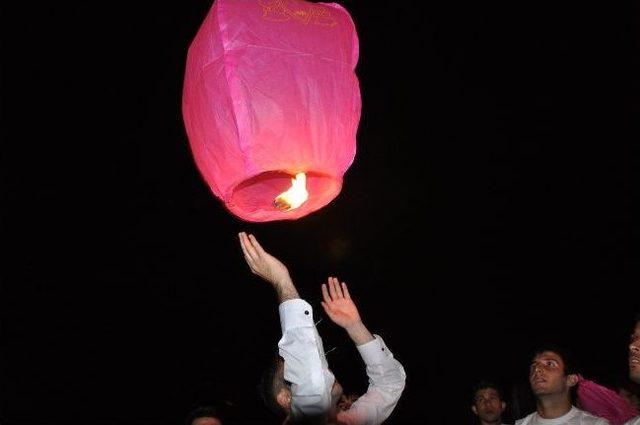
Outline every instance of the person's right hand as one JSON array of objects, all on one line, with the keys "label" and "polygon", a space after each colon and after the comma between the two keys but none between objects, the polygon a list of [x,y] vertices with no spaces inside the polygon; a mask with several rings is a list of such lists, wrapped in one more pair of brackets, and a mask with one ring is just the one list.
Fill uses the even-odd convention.
[{"label": "person's right hand", "polygon": [[284,285],[293,285],[287,268],[284,264],[264,250],[253,235],[242,232],[239,235],[241,247],[246,261],[253,273],[261,277],[271,283],[277,289]]}]

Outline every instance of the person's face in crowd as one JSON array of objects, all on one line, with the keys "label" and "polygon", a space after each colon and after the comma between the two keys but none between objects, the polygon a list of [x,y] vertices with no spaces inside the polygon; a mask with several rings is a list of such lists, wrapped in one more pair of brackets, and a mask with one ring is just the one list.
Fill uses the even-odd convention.
[{"label": "person's face in crowd", "polygon": [[637,322],[633,333],[631,337],[631,341],[629,347],[629,375],[630,379],[637,383],[640,383],[640,322]]},{"label": "person's face in crowd", "polygon": [[343,394],[340,398],[338,403],[338,407],[340,411],[345,411],[349,410],[352,404],[359,398],[358,395],[354,394],[345,395]]},{"label": "person's face in crowd", "polygon": [[340,399],[343,395],[343,389],[341,385],[338,381],[336,378],[333,385],[331,393],[332,395],[332,400],[340,400]]},{"label": "person's face in crowd", "polygon": [[551,351],[544,351],[543,353],[536,355],[531,363],[529,379],[532,391],[537,396],[542,396],[546,395],[568,393],[570,388],[576,384],[578,379],[576,375],[565,375],[565,365],[560,355]]},{"label": "person's face in crowd", "polygon": [[202,418],[198,418],[193,421],[192,420],[192,425],[222,425],[222,423],[219,419],[211,417],[200,417]]},{"label": "person's face in crowd", "polygon": [[474,402],[472,406],[472,410],[480,419],[484,423],[499,423],[502,414],[506,408],[506,404],[500,398],[500,396],[497,390],[493,388],[485,388],[477,391],[475,395]]},{"label": "person's face in crowd", "polygon": [[339,411],[340,410],[339,405],[341,399],[343,395],[343,388],[336,378],[331,391],[332,408],[330,413],[328,417],[332,420],[336,418]]}]

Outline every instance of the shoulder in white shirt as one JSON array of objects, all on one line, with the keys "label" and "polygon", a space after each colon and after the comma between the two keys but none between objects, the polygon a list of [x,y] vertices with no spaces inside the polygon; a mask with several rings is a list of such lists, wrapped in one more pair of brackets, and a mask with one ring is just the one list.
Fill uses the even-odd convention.
[{"label": "shoulder in white shirt", "polygon": [[625,423],[624,425],[640,425],[640,416],[638,416],[634,418]]},{"label": "shoulder in white shirt", "polygon": [[[279,308],[283,336],[278,343],[279,353],[284,358],[284,378],[291,383],[291,421],[297,421],[309,418],[321,418],[327,414],[334,404],[332,397],[332,389],[335,379],[327,364],[321,339],[315,327],[312,307],[303,299],[293,299],[282,303]],[[401,364],[397,361],[380,336],[374,334],[374,340],[357,347],[366,367],[366,372],[369,379],[369,388],[347,411],[338,413],[338,422],[347,425],[379,425],[392,413],[405,387],[406,374]]]},{"label": "shoulder in white shirt", "polygon": [[560,417],[552,419],[545,419],[540,417],[536,411],[522,419],[516,421],[515,425],[609,425],[609,421],[603,418],[597,417],[590,414],[575,407],[572,407],[570,411],[564,415]]}]

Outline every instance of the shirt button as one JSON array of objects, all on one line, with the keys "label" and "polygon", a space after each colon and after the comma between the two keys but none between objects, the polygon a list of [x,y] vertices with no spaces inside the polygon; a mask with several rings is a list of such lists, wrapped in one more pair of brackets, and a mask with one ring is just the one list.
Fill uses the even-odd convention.
[{"label": "shirt button", "polygon": [[381,348],[383,352],[385,349],[384,347]]},{"label": "shirt button", "polygon": [[304,313],[305,315],[309,315],[309,311],[307,310],[305,310]]}]

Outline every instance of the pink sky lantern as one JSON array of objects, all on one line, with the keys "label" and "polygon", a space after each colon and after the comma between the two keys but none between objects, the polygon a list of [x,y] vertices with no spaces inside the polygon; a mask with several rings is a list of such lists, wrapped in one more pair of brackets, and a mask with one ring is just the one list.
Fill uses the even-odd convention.
[{"label": "pink sky lantern", "polygon": [[621,425],[638,415],[637,409],[621,396],[612,390],[595,382],[579,376],[579,383],[577,389],[577,396],[580,407],[595,416],[606,418],[611,425]]},{"label": "pink sky lantern", "polygon": [[354,160],[361,105],[358,79],[354,71],[358,58],[358,40],[353,22],[347,11],[337,4],[313,3],[297,0],[216,0],[196,35],[188,51],[183,92],[182,110],[189,142],[198,168],[212,191],[234,215],[248,221],[259,222],[300,218],[325,206],[340,193],[344,174]]}]

